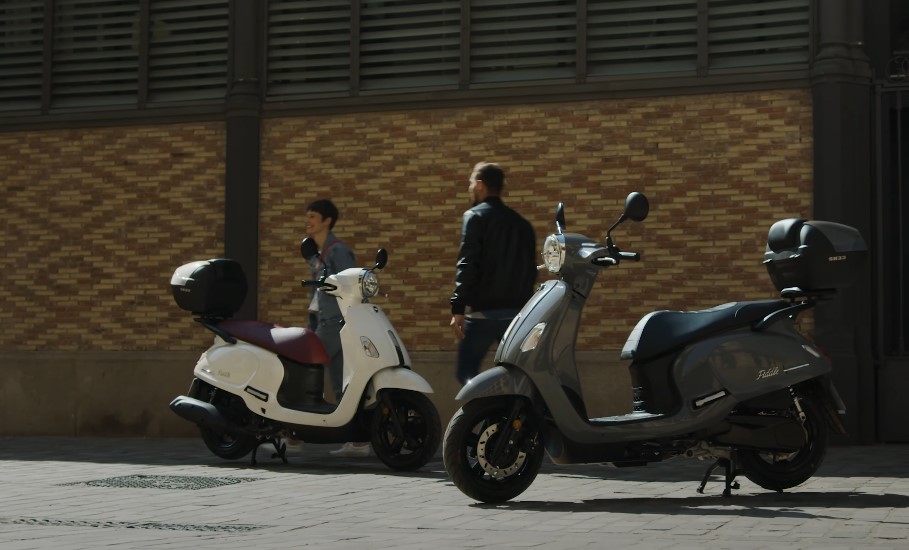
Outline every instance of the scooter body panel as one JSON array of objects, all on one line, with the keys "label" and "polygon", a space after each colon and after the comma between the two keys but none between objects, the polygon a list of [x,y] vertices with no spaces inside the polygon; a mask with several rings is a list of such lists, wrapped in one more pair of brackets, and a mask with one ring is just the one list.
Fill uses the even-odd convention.
[{"label": "scooter body panel", "polygon": [[431,393],[431,386],[418,374],[410,370],[410,357],[393,327],[381,308],[373,304],[359,303],[348,308],[344,326],[340,332],[344,357],[344,396],[336,409],[329,413],[308,412],[284,407],[277,402],[277,394],[284,377],[284,367],[279,357],[267,350],[241,340],[232,345],[217,337],[213,346],[203,354],[193,371],[196,377],[216,387],[241,397],[249,409],[256,414],[285,424],[339,427],[347,425],[355,416],[361,405],[361,398],[371,383],[375,391],[370,393],[371,402],[375,402],[375,392],[384,388],[398,388]]},{"label": "scooter body panel", "polygon": [[810,343],[796,332],[789,321],[783,320],[771,329],[758,332],[745,329],[696,342],[685,349],[676,360],[673,369],[673,379],[677,382],[679,394],[692,398],[682,406],[695,407],[699,399],[709,398],[723,392],[739,402],[795,385],[806,380],[829,374],[831,366]]},{"label": "scooter body panel", "polygon": [[[202,355],[194,370],[194,376],[216,387],[241,397],[246,405],[253,413],[282,423],[310,425],[328,427],[339,427],[348,424],[356,413],[359,405],[359,398],[343,399],[335,410],[327,414],[322,414],[291,409],[281,406],[277,400],[277,395],[284,376],[284,367],[278,356],[264,349],[240,340],[235,344],[229,344],[216,337],[216,344]],[[244,380],[238,373],[247,374],[251,369],[253,373]]]},{"label": "scooter body panel", "polygon": [[216,387],[238,395],[243,395],[248,387],[264,392],[275,393],[283,377],[283,367],[277,356],[269,351],[239,339],[234,345],[227,342],[216,336],[213,345],[201,356],[194,369],[194,373],[196,377]]},{"label": "scooter body panel", "polygon": [[[829,373],[831,367],[794,328],[790,320],[782,320],[764,331],[754,332],[747,328],[693,343],[684,349],[670,362],[677,395],[686,396],[672,414],[651,416],[645,420],[636,414],[593,420],[586,418],[577,405],[582,395],[573,351],[584,299],[563,281],[547,281],[527,303],[507,331],[496,354],[496,365],[525,373],[550,412],[557,430],[568,440],[584,445],[642,441],[684,436],[717,425],[742,401]],[[546,325],[533,348],[527,344],[541,323]],[[484,394],[491,394],[497,390],[487,387]]]}]

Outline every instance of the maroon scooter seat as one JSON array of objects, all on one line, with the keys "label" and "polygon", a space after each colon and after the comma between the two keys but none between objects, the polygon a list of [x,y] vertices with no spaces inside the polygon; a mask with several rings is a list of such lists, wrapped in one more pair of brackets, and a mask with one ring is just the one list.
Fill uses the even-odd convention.
[{"label": "maroon scooter seat", "polygon": [[330,360],[320,338],[309,328],[285,327],[259,321],[227,319],[217,323],[217,327],[238,339],[263,348],[302,364],[327,364]]}]

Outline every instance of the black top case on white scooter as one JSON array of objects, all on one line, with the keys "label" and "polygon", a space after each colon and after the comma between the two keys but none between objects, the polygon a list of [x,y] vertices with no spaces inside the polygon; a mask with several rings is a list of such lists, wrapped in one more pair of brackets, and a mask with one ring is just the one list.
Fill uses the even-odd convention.
[{"label": "black top case on white scooter", "polygon": [[240,263],[234,260],[221,258],[188,263],[178,267],[171,279],[171,287],[175,301],[181,309],[203,317],[214,317],[227,318],[237,312],[244,302],[248,290],[246,278]]}]

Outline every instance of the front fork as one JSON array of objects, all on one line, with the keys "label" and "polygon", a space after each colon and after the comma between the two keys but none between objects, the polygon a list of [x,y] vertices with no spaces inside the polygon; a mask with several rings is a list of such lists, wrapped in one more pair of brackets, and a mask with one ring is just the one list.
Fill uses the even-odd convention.
[{"label": "front fork", "polygon": [[396,412],[395,407],[387,391],[381,391],[379,394],[379,405],[374,414],[380,414],[389,417],[391,421],[391,426],[395,437],[395,441],[402,442],[405,440],[406,432]]},{"label": "front fork", "polygon": [[507,419],[501,427],[501,431],[495,439],[495,443],[489,455],[489,461],[494,464],[501,464],[503,459],[509,455],[511,450],[523,443],[524,436],[528,435],[525,429],[528,413],[526,409],[524,400],[520,397],[516,397],[513,402]]}]

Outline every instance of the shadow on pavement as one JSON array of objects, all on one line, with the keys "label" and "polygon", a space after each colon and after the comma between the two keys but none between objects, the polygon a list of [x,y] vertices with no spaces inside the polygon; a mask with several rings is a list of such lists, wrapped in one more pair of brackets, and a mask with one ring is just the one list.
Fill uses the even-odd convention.
[{"label": "shadow on pavement", "polygon": [[848,491],[840,492],[824,492],[740,494],[727,498],[720,495],[708,495],[679,498],[643,497],[585,500],[573,502],[531,501],[516,501],[492,505],[475,503],[471,507],[491,509],[533,511],[566,512],[653,513],[671,515],[728,515],[764,518],[824,518],[842,520],[841,516],[826,515],[824,511],[833,508],[860,509],[889,508],[909,508],[909,496],[896,494],[871,494]]}]

